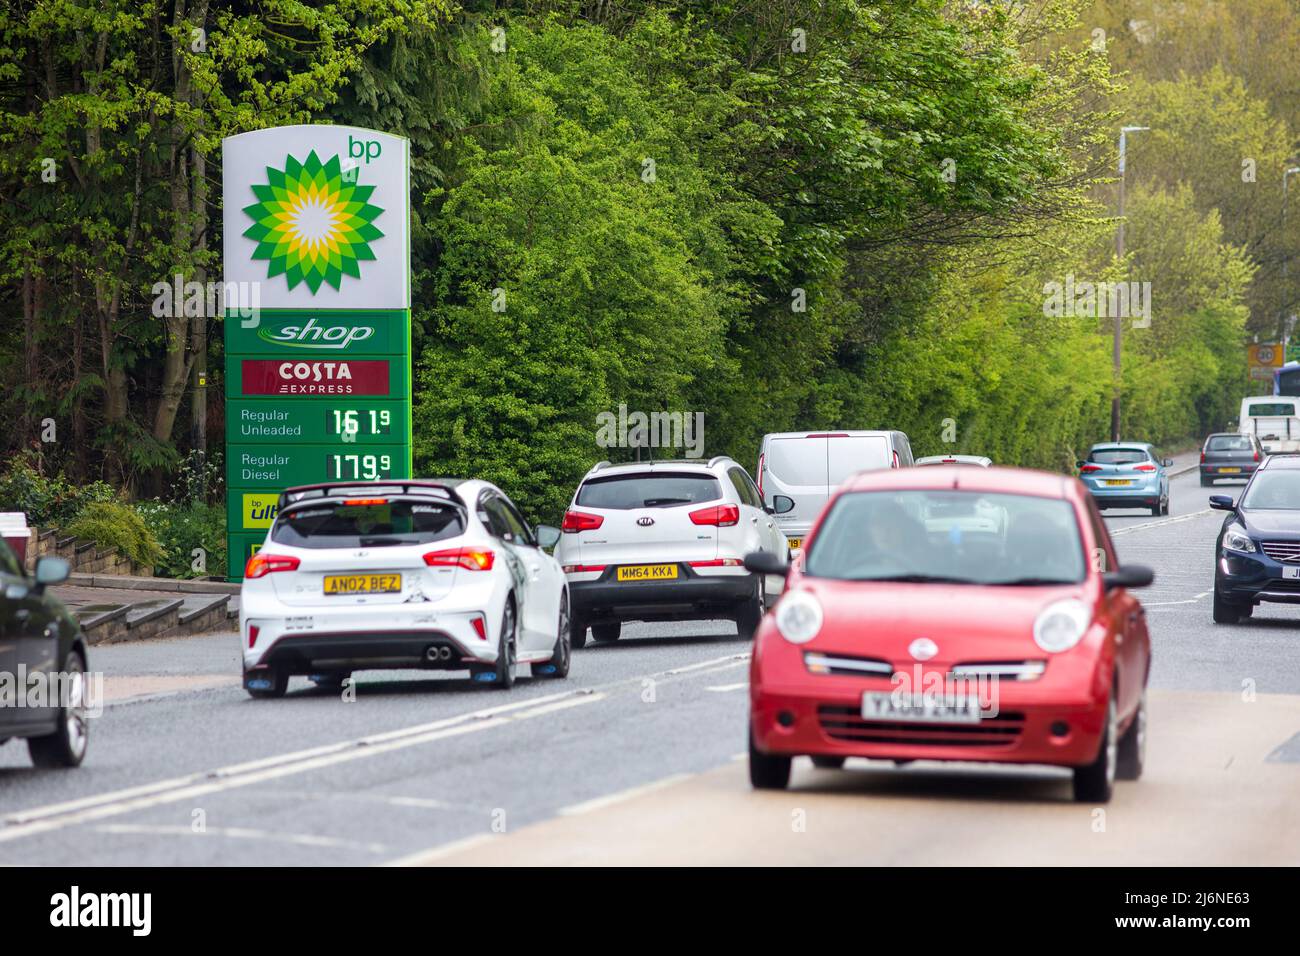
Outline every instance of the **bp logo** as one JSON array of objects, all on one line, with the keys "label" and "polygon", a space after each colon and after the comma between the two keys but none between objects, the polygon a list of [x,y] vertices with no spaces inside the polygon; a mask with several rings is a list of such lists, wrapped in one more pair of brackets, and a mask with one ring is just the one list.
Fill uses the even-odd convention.
[{"label": "bp logo", "polygon": [[314,295],[324,282],[338,291],[343,275],[360,279],[359,262],[376,260],[369,243],[385,235],[372,223],[385,210],[367,202],[376,187],[356,183],[357,169],[343,170],[337,154],[323,165],[313,149],[302,164],[290,154],[283,170],[267,166],[268,183],[251,185],[258,202],[242,209],[255,223],[242,234],[258,243],[251,259],[269,261],[267,278],[284,274],[290,291],[304,281]]}]

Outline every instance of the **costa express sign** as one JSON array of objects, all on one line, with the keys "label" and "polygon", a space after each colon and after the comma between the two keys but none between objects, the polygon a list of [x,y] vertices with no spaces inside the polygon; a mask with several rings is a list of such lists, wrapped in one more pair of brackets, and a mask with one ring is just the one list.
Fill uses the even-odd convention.
[{"label": "costa express sign", "polygon": [[261,545],[275,517],[275,502],[286,485],[411,476],[410,270],[409,261],[409,148],[406,139],[355,127],[293,126],[257,131],[223,141],[224,282],[257,289],[240,300],[261,303],[257,311],[229,311],[225,325],[229,575],[238,580],[246,557]]}]

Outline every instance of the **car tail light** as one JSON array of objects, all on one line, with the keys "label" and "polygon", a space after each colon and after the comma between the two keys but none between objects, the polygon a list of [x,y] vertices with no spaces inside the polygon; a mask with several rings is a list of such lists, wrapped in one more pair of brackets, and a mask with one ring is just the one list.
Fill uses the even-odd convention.
[{"label": "car tail light", "polygon": [[739,509],[737,505],[725,504],[692,512],[688,515],[694,525],[709,525],[721,527],[729,527],[738,524],[739,518]]},{"label": "car tail light", "polygon": [[487,640],[486,623],[484,616],[480,614],[474,616],[471,620],[472,625],[477,635],[480,640]]},{"label": "car tail light", "polygon": [[270,554],[260,552],[251,556],[246,564],[244,575],[245,579],[257,579],[271,573],[297,570],[300,565],[300,558],[293,556]]},{"label": "car tail light", "polygon": [[1206,454],[1203,449],[1200,454],[1200,463],[1204,463],[1206,459]]},{"label": "car tail light", "polygon": [[570,510],[565,513],[561,526],[562,533],[576,533],[587,530],[594,530],[600,528],[603,523],[603,516],[596,515]]},{"label": "car tail light", "polygon": [[578,573],[601,572],[605,571],[606,565],[569,565],[561,567],[564,573]]},{"label": "car tail light", "polygon": [[1155,465],[1148,463],[1134,465],[1134,470],[1142,472],[1153,472],[1157,469]]},{"label": "car tail light", "polygon": [[1092,473],[1102,470],[1100,465],[1086,464],[1080,467],[1080,473]]},{"label": "car tail light", "polygon": [[742,560],[735,558],[726,558],[724,559],[718,559],[694,561],[686,562],[692,567],[736,567],[742,565]]},{"label": "car tail light", "polygon": [[484,549],[458,548],[442,550],[426,553],[423,557],[425,564],[431,567],[460,567],[470,571],[491,570],[494,564],[494,552]]},{"label": "car tail light", "polygon": [[[1260,459],[1258,450],[1253,451],[1253,461],[1258,462]],[[1202,462],[1204,459],[1204,454],[1202,454]]]},{"label": "car tail light", "polygon": [[249,625],[248,634],[248,645],[249,649],[253,648],[257,640],[260,630],[259,626],[255,625]]},{"label": "car tail light", "polygon": [[898,469],[900,466],[900,459],[896,450],[892,454],[892,463],[891,467],[894,469]]}]

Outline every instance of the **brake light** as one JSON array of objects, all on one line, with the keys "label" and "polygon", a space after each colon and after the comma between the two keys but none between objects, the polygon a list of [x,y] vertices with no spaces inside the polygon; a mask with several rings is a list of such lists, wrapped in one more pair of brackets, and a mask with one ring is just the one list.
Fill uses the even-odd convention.
[{"label": "brake light", "polygon": [[1080,467],[1080,473],[1092,473],[1102,470],[1100,465],[1086,464]]},{"label": "brake light", "polygon": [[245,579],[257,579],[271,573],[298,570],[300,563],[300,558],[293,556],[278,555],[259,552],[251,557],[246,564],[244,575]]},{"label": "brake light", "polygon": [[844,438],[851,437],[846,433],[815,433],[806,435],[805,438],[811,439],[814,438]]},{"label": "brake light", "polygon": [[357,499],[345,499],[342,503],[346,506],[366,506],[383,505],[388,503],[388,499],[384,498],[359,498]]},{"label": "brake light", "polygon": [[428,567],[460,567],[470,571],[491,570],[494,564],[494,552],[485,549],[457,548],[426,553],[423,558]]},{"label": "brake light", "polygon": [[688,515],[694,525],[709,525],[721,527],[728,527],[738,524],[739,518],[739,507],[731,504],[724,504],[692,512]]},{"label": "brake light", "polygon": [[1153,464],[1145,463],[1134,466],[1136,471],[1147,472],[1153,472],[1157,469]]},{"label": "brake light", "polygon": [[693,561],[686,562],[692,567],[736,567],[742,565],[742,560],[734,558]]},{"label": "brake light", "polygon": [[562,533],[576,533],[587,530],[594,530],[600,528],[603,523],[603,516],[596,515],[570,510],[565,513],[561,526]]}]

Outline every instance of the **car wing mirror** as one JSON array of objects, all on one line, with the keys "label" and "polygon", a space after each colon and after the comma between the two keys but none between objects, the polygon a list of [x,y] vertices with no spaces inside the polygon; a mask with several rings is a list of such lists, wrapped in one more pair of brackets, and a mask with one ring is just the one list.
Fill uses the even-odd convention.
[{"label": "car wing mirror", "polygon": [[57,585],[67,580],[70,574],[70,566],[67,560],[53,556],[45,556],[38,560],[35,567],[35,582],[38,588],[42,589],[48,585]]},{"label": "car wing mirror", "polygon": [[1162,461],[1162,465],[1165,467],[1172,467],[1174,464],[1174,460],[1171,458],[1164,458]]},{"label": "car wing mirror", "polygon": [[1106,590],[1117,588],[1139,588],[1151,585],[1154,580],[1154,571],[1148,566],[1136,564],[1131,564],[1110,572],[1103,573],[1103,582]]},{"label": "car wing mirror", "polygon": [[771,553],[759,551],[747,554],[744,559],[744,567],[752,573],[763,574],[783,575],[788,572],[789,566],[780,556]]},{"label": "car wing mirror", "polygon": [[777,514],[784,514],[788,513],[794,509],[796,504],[793,498],[786,495],[776,494],[773,498],[773,504],[772,513]]},{"label": "car wing mirror", "polygon": [[1076,468],[1081,469],[1088,462],[1085,460],[1079,459],[1081,460],[1076,460]]},{"label": "car wing mirror", "polygon": [[1235,503],[1232,497],[1227,495],[1213,495],[1208,498],[1210,508],[1216,510],[1235,511]]},{"label": "car wing mirror", "polygon": [[536,539],[540,548],[548,550],[553,547],[559,542],[561,535],[561,530],[557,527],[544,524],[539,524],[535,528]]}]

